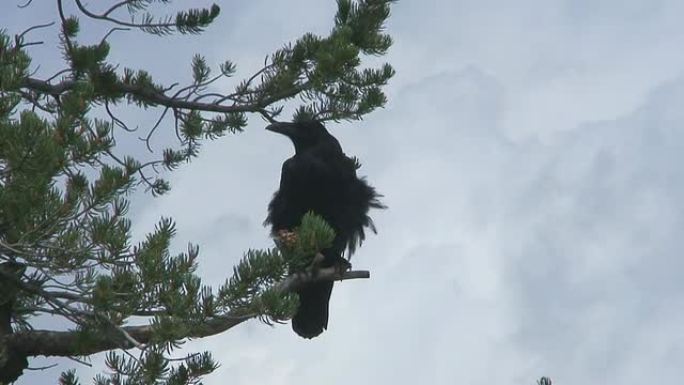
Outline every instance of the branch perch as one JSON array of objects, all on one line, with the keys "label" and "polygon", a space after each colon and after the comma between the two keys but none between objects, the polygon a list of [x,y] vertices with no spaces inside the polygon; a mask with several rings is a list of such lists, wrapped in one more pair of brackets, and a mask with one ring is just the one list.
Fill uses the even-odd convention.
[{"label": "branch perch", "polygon": [[[151,325],[129,326],[113,330],[109,333],[101,333],[93,337],[93,341],[85,346],[79,340],[79,333],[75,331],[60,331],[38,330],[16,333],[6,336],[6,342],[15,351],[27,356],[83,356],[119,348],[128,349],[135,348],[136,344],[132,343],[130,338],[142,345],[149,343],[153,334],[153,329]],[[307,271],[290,275],[275,285],[275,289],[281,293],[291,292],[305,284],[320,281],[338,281],[354,279],[365,279],[370,278],[370,272],[361,270],[342,272],[333,267]],[[219,334],[258,315],[254,314],[246,315],[231,311],[224,315],[211,318],[202,324],[192,329],[184,338],[199,338]]]}]

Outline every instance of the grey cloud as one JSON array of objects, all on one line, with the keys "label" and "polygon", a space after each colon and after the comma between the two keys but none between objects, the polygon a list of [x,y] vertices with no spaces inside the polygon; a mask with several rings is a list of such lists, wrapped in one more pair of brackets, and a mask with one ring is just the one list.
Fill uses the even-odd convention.
[{"label": "grey cloud", "polygon": [[[514,257],[516,268],[511,270],[510,277],[520,289],[521,308],[526,310],[518,341],[545,356],[551,362],[564,362],[556,367],[555,372],[576,382],[591,382],[593,378],[602,378],[610,382],[628,384],[667,381],[676,369],[668,358],[658,365],[663,371],[635,373],[630,367],[637,355],[646,361],[648,355],[665,356],[679,345],[682,334],[666,316],[682,303],[683,288],[678,282],[683,266],[679,257],[682,213],[682,171],[678,165],[681,155],[682,132],[674,128],[673,121],[681,121],[680,105],[684,100],[684,82],[679,80],[662,87],[652,94],[645,105],[632,114],[614,121],[588,125],[579,128],[558,142],[549,169],[540,173],[540,180],[524,193],[536,197],[536,209],[529,205],[516,212],[515,220],[525,219],[525,213],[536,212],[535,224],[527,227],[526,244],[521,246],[521,253]],[[660,333],[652,328],[654,323],[670,329],[673,339],[656,347],[652,345],[644,352],[645,335]],[[633,371],[630,379],[622,374],[628,371]]]}]

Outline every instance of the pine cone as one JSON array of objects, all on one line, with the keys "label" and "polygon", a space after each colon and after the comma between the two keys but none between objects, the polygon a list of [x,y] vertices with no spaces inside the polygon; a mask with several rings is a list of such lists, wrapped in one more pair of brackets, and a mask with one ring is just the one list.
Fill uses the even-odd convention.
[{"label": "pine cone", "polygon": [[294,232],[286,230],[279,230],[277,233],[277,238],[279,243],[283,246],[287,248],[294,248],[297,242],[297,234]]}]

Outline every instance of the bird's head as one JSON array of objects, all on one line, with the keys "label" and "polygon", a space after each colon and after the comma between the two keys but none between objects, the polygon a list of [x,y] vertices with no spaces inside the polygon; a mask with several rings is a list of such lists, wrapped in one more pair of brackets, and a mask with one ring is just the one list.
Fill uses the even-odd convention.
[{"label": "bird's head", "polygon": [[331,136],[323,125],[317,121],[304,121],[295,123],[285,122],[279,122],[268,125],[265,129],[274,132],[279,133],[288,137],[293,143],[295,147],[295,151],[298,152],[314,146],[330,138]]}]

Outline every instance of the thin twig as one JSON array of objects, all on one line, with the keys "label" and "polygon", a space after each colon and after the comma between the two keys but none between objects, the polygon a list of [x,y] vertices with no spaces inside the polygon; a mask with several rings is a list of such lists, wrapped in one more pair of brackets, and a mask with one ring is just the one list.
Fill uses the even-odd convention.
[{"label": "thin twig", "polygon": [[25,370],[34,371],[41,371],[53,368],[57,366],[58,364],[56,363],[51,365],[40,367],[29,367],[25,368]]},{"label": "thin twig", "polygon": [[111,6],[106,12],[102,13],[102,16],[107,17],[113,12],[124,5],[131,3],[131,1],[129,0],[125,0]]},{"label": "thin twig", "polygon": [[51,22],[49,23],[41,24],[32,26],[25,30],[17,36],[19,39],[23,39],[26,34],[34,30],[45,28],[52,26],[56,23],[55,22]]},{"label": "thin twig", "polygon": [[27,0],[27,2],[26,3],[17,5],[17,7],[21,9],[26,8],[31,4],[33,0]]},{"label": "thin twig", "polygon": [[145,350],[146,347],[130,335],[125,329],[120,326],[115,325],[117,330],[131,343],[137,348],[142,351]]},{"label": "thin twig", "polygon": [[110,108],[110,105],[108,101],[105,101],[104,106],[105,104],[105,109],[107,113],[115,124],[121,128],[128,132],[135,132],[137,129],[137,127],[134,129],[129,128],[125,123],[114,115]]},{"label": "thin twig", "polygon": [[92,367],[92,364],[84,361],[72,356],[67,356],[67,358],[76,362],[80,364],[84,365],[88,367]]},{"label": "thin twig", "polygon": [[62,70],[61,70],[56,73],[51,77],[45,80],[45,81],[49,83],[51,81],[56,78],[56,77],[65,73],[71,72],[71,69],[64,69]]},{"label": "thin twig", "polygon": [[130,31],[130,28],[114,27],[109,30],[101,40],[100,43],[101,44],[106,41],[106,40],[113,32],[118,31]]}]

